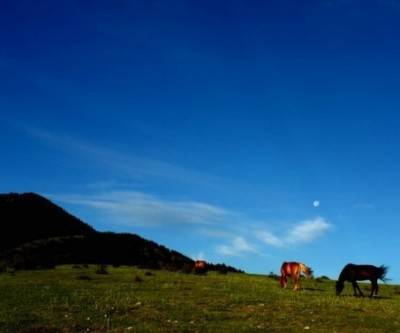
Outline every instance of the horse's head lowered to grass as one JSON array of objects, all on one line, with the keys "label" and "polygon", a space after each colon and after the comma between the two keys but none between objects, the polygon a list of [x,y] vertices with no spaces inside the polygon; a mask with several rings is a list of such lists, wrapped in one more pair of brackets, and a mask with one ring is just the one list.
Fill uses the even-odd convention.
[{"label": "horse's head lowered to grass", "polygon": [[337,296],[340,295],[344,288],[344,282],[340,280],[339,279],[336,283],[336,294]]},{"label": "horse's head lowered to grass", "polygon": [[301,272],[305,274],[304,275],[308,278],[312,278],[313,276],[313,270],[309,267],[304,264],[301,263],[300,265],[301,269]]}]

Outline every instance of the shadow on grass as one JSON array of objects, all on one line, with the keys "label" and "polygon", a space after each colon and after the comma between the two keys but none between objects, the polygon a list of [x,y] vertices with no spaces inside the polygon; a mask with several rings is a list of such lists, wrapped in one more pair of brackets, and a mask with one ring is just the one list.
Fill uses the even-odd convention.
[{"label": "shadow on grass", "polygon": [[378,300],[393,299],[392,297],[384,296],[376,296],[370,297],[367,295],[363,296],[345,295],[339,295],[338,298],[341,297],[351,298],[358,299],[376,299]]},{"label": "shadow on grass", "polygon": [[310,291],[326,292],[327,290],[322,289],[318,288],[314,288],[308,287],[306,288],[302,288],[303,290]]}]

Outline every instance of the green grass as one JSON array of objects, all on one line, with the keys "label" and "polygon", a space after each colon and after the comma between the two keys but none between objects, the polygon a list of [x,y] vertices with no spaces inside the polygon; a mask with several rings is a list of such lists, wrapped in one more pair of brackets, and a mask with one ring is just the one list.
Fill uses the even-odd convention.
[{"label": "green grass", "polygon": [[[303,291],[281,290],[277,281],[263,276],[240,274],[220,275],[212,272],[205,276],[151,270],[152,276],[145,275],[149,271],[129,267],[109,268],[109,275],[95,275],[95,267],[80,270],[64,266],[48,271],[18,272],[14,275],[0,273],[0,332],[14,333],[109,332],[300,332],[400,332],[400,287],[381,285],[379,299],[353,298],[351,285],[347,285],[341,297],[334,296],[334,283],[302,279]],[[134,281],[135,276],[139,276],[143,281]]]}]

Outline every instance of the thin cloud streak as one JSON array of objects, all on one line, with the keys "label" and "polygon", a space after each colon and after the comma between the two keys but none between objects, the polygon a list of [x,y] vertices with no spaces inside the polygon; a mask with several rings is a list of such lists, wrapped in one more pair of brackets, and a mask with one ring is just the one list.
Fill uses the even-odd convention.
[{"label": "thin cloud streak", "polygon": [[222,179],[208,174],[156,159],[151,159],[124,153],[102,146],[91,144],[81,140],[68,136],[55,134],[45,130],[28,127],[23,127],[24,132],[33,138],[47,145],[62,151],[79,157],[79,159],[88,160],[93,163],[93,167],[101,166],[106,167],[116,174],[127,176],[134,179],[141,179],[147,177],[157,178],[161,179],[186,183],[206,185],[215,188],[219,188],[218,184],[222,182]]},{"label": "thin cloud streak", "polygon": [[218,254],[226,256],[241,257],[246,254],[251,253],[257,253],[256,248],[249,244],[247,240],[240,236],[236,236],[229,245],[219,245],[216,250]]},{"label": "thin cloud streak", "polygon": [[265,243],[265,244],[270,245],[277,247],[280,247],[284,245],[284,241],[279,238],[271,233],[267,231],[260,231],[257,235],[258,239]]},{"label": "thin cloud streak", "polygon": [[132,191],[115,191],[93,195],[52,195],[51,197],[62,202],[72,204],[84,206],[95,209],[112,218],[116,223],[131,226],[152,226],[168,224],[185,224],[210,225],[221,224],[226,220],[229,213],[222,208],[205,203],[192,201],[179,201],[165,200],[145,193]]},{"label": "thin cloud streak", "polygon": [[258,249],[262,244],[278,248],[285,248],[310,243],[326,234],[333,227],[322,217],[306,220],[295,223],[280,236],[265,230],[244,229],[244,225],[251,225],[252,220],[242,214],[217,206],[202,202],[179,200],[169,200],[138,191],[109,191],[93,194],[49,195],[55,200],[65,203],[83,206],[94,210],[107,218],[110,224],[127,226],[152,227],[171,225],[179,226],[189,226],[194,234],[209,238],[220,239],[222,244],[215,244],[214,251],[220,255],[230,257],[243,257],[251,253],[261,255]]}]

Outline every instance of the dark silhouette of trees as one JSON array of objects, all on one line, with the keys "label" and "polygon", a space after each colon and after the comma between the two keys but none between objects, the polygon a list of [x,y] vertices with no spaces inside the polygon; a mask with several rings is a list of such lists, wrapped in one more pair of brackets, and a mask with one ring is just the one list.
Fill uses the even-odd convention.
[{"label": "dark silhouette of trees", "polygon": [[20,245],[34,240],[55,237],[79,235],[90,235],[96,232],[94,229],[77,218],[66,212],[65,210],[43,197],[33,193],[27,193],[21,194],[12,193],[8,194],[0,194],[0,219],[1,223],[0,242],[0,251],[7,249],[16,247]]},{"label": "dark silhouette of trees", "polygon": [[[0,195],[0,219],[1,223],[0,242],[0,271],[8,268],[21,269],[51,268],[61,264],[80,264],[115,265],[133,265],[143,268],[187,271],[193,267],[194,261],[180,253],[134,234],[105,232],[99,232],[42,196],[33,193],[19,194],[12,193]],[[234,268],[223,264],[209,264],[209,270],[215,270],[223,273],[239,271]]]}]

